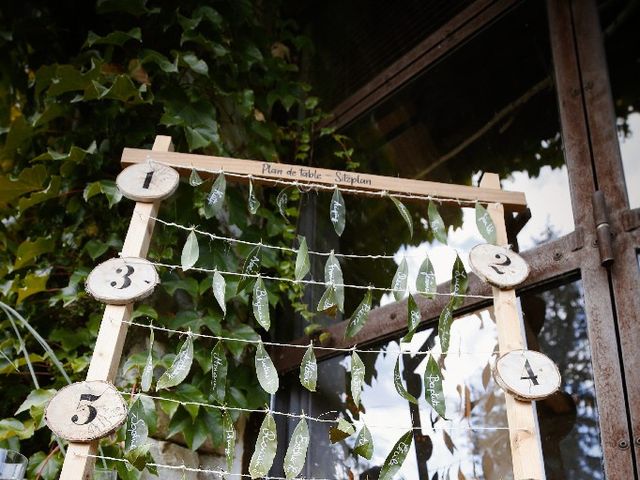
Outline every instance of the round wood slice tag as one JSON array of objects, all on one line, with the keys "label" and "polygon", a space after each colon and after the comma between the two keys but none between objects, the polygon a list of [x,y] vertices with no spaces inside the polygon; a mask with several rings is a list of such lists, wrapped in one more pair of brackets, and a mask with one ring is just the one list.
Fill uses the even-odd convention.
[{"label": "round wood slice tag", "polygon": [[121,305],[127,304],[150,295],[159,282],[159,278],[155,268],[149,261],[136,257],[123,257],[121,258],[114,258],[100,264],[93,269],[86,280],[86,289],[88,293],[98,300],[108,304]]},{"label": "round wood slice tag", "polygon": [[123,398],[113,385],[104,381],[86,381],[72,384],[61,389],[51,400],[45,409],[45,422],[54,433],[66,440],[76,442],[87,442],[107,436],[123,424],[127,417],[127,407]]},{"label": "round wood slice tag", "polygon": [[544,399],[559,389],[561,380],[560,372],[554,362],[547,356],[539,352],[531,350],[514,350],[499,357],[493,369],[494,378],[500,387],[520,400],[528,401]]},{"label": "round wood slice tag", "polygon": [[518,254],[506,248],[489,244],[481,244],[472,248],[469,254],[469,259],[472,270],[484,281],[502,289],[507,289],[512,288],[523,282],[527,277],[529,273],[529,267],[525,260]]},{"label": "round wood slice tag", "polygon": [[152,202],[166,198],[175,192],[179,183],[179,173],[174,169],[165,165],[150,160],[146,162],[132,165],[123,170],[118,176],[116,180],[117,186],[124,196],[130,199],[141,202]]}]

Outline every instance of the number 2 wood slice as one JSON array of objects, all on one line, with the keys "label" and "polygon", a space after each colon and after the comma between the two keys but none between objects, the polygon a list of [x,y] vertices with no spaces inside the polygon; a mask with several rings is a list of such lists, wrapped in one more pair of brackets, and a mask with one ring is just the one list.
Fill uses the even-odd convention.
[{"label": "number 2 wood slice", "polygon": [[498,358],[493,369],[493,374],[497,384],[504,390],[520,400],[528,401],[544,399],[558,390],[561,382],[560,372],[554,362],[547,356],[539,352],[531,350],[515,350],[507,353]]},{"label": "number 2 wood slice", "polygon": [[47,406],[45,412],[45,422],[54,433],[66,440],[76,442],[87,442],[107,436],[121,426],[127,418],[127,407],[123,398],[113,385],[104,381],[86,381],[72,384],[61,389],[52,399]]},{"label": "number 2 wood slice", "polygon": [[155,268],[148,260],[136,257],[123,257],[121,258],[114,258],[100,264],[93,269],[87,278],[86,289],[88,293],[98,300],[108,304],[123,305],[145,297],[151,294],[159,282],[159,278]]},{"label": "number 2 wood slice", "polygon": [[124,196],[130,199],[141,202],[152,202],[166,198],[175,192],[178,186],[179,180],[179,173],[174,169],[165,165],[150,160],[150,161],[129,166],[120,173],[116,180],[117,186]]},{"label": "number 2 wood slice", "polygon": [[501,289],[507,289],[512,288],[523,282],[527,277],[529,273],[529,267],[525,260],[518,254],[504,247],[488,244],[481,244],[472,248],[469,254],[469,260],[472,270],[483,280]]}]

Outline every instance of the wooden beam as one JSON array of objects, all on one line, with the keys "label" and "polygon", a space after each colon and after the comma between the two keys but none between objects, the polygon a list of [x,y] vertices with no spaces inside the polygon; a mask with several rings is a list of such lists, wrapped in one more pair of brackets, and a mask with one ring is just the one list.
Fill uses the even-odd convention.
[{"label": "wooden beam", "polygon": [[[87,375],[87,380],[101,380],[113,382],[119,365],[128,328],[128,324],[123,322],[130,320],[132,304],[126,305],[106,305],[93,354]],[[160,202],[150,203],[136,202],[121,254],[125,256],[129,256],[145,258],[147,254]],[[87,443],[70,443],[68,447],[60,478],[60,480],[88,480],[92,478],[95,463],[95,459],[87,455],[95,455],[97,449],[98,441]],[[171,138],[166,136],[157,136],[152,148],[153,152],[166,151],[172,149]]]},{"label": "wooden beam", "polygon": [[[274,185],[281,181],[291,182],[298,181],[301,185],[310,184],[317,184],[329,187],[337,186],[355,191],[343,193],[356,193],[361,195],[378,196],[383,192],[418,196],[417,200],[423,201],[426,195],[450,200],[443,200],[444,203],[456,204],[457,200],[486,203],[502,203],[508,211],[523,211],[526,207],[526,199],[523,192],[510,192],[497,189],[476,187],[418,180],[341,171],[306,166],[192,154],[154,151],[151,156],[149,150],[124,148],[121,161],[125,165],[144,162],[150,157],[156,161],[180,169],[185,176],[194,168],[200,172],[216,172],[221,170],[228,174],[251,175],[254,182]],[[235,179],[229,175],[229,180]]]}]

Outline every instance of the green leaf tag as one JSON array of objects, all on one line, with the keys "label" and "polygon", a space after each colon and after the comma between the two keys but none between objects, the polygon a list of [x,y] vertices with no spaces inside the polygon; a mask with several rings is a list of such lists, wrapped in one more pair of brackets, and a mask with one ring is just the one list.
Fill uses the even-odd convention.
[{"label": "green leaf tag", "polygon": [[195,168],[192,168],[189,179],[189,183],[192,187],[196,187],[202,184],[204,181],[200,176],[198,172]]},{"label": "green leaf tag", "polygon": [[497,234],[495,226],[491,217],[489,213],[480,203],[476,203],[475,205],[476,223],[478,230],[484,239],[489,243],[495,245],[497,242]]},{"label": "green leaf tag", "polygon": [[436,278],[433,266],[428,256],[427,256],[420,266],[416,281],[416,289],[418,293],[426,296],[429,298],[434,298],[434,294],[437,290]]},{"label": "green leaf tag", "polygon": [[411,215],[407,207],[396,198],[392,196],[388,195],[388,197],[392,200],[409,229],[410,233],[411,239],[413,235],[413,223]]},{"label": "green leaf tag", "polygon": [[450,301],[444,308],[441,313],[439,318],[438,327],[438,336],[440,340],[441,349],[443,353],[447,353],[450,345],[450,331],[453,319],[452,312],[452,305]]},{"label": "green leaf tag", "polygon": [[373,441],[372,436],[366,425],[363,425],[356,439],[355,444],[354,453],[368,460],[371,460],[373,452]]},{"label": "green leaf tag", "polygon": [[341,236],[344,230],[345,226],[346,209],[344,200],[338,188],[336,187],[333,194],[330,205],[330,219],[338,236]]},{"label": "green leaf tag", "polygon": [[425,397],[427,401],[440,416],[444,419],[446,419],[446,406],[442,383],[442,375],[439,367],[435,359],[430,355],[428,360],[424,378]]},{"label": "green leaf tag", "polygon": [[414,295],[409,294],[407,303],[408,309],[407,322],[408,320],[408,333],[402,338],[401,342],[411,342],[414,334],[422,319],[420,310],[413,296]]},{"label": "green leaf tag", "polygon": [[269,411],[265,417],[261,425],[259,434],[256,443],[254,451],[250,461],[249,470],[252,479],[266,476],[271,468],[277,449],[277,440],[276,425],[272,415]]},{"label": "green leaf tag", "polygon": [[181,383],[187,376],[190,370],[193,360],[193,341],[191,336],[189,333],[185,341],[182,345],[171,366],[167,369],[159,379],[156,385],[156,391],[157,391],[175,386]]},{"label": "green leaf tag", "polygon": [[218,341],[212,350],[211,355],[211,396],[214,402],[220,404],[224,403],[226,391],[226,381],[228,366],[225,349],[223,345],[222,341]]},{"label": "green leaf tag", "polygon": [[299,236],[299,246],[296,258],[295,267],[295,280],[302,280],[307,274],[310,270],[310,263],[307,244],[304,236]]},{"label": "green leaf tag", "polygon": [[257,212],[260,206],[260,202],[255,195],[253,184],[251,180],[250,179],[249,185],[248,208],[249,212],[254,216]]},{"label": "green leaf tag", "polygon": [[343,418],[339,417],[337,426],[332,426],[329,431],[329,435],[331,443],[335,443],[349,437],[350,436],[355,433],[355,427],[350,423]]},{"label": "green leaf tag", "polygon": [[269,394],[275,394],[279,387],[279,380],[277,371],[271,359],[265,349],[262,342],[258,342],[255,358],[255,366],[258,380],[262,388]]},{"label": "green leaf tag", "polygon": [[365,294],[361,302],[352,315],[348,325],[345,331],[345,337],[350,338],[356,335],[364,326],[368,318],[371,309],[372,295],[370,288]]},{"label": "green leaf tag", "polygon": [[283,468],[287,479],[296,477],[301,471],[304,465],[306,459],[306,455],[310,439],[310,437],[307,423],[304,417],[302,417],[294,430],[285,456]]},{"label": "green leaf tag", "polygon": [[246,258],[243,267],[242,272],[243,276],[240,280],[237,287],[237,292],[239,293],[253,284],[256,278],[246,275],[255,275],[259,272],[261,265],[261,249],[259,244],[258,246],[254,247]]},{"label": "green leaf tag", "polygon": [[146,393],[150,389],[153,377],[153,351],[154,335],[154,331],[152,328],[150,331],[149,348],[146,362],[142,373],[141,384],[141,390]]},{"label": "green leaf tag", "polygon": [[394,370],[394,375],[393,379],[396,390],[401,397],[410,402],[417,405],[419,401],[412,395],[407,391],[402,382],[400,371],[400,355],[398,355]]},{"label": "green leaf tag", "polygon": [[226,282],[223,276],[219,272],[215,271],[213,276],[212,285],[212,289],[216,300],[223,312],[223,316],[227,315],[226,314],[226,300],[225,296],[226,290]]},{"label": "green leaf tag", "polygon": [[337,309],[336,288],[332,285],[328,285],[325,291],[319,301],[317,307],[317,311],[331,316],[335,315]]},{"label": "green leaf tag", "polygon": [[183,247],[181,258],[181,266],[183,271],[186,271],[193,267],[197,261],[199,257],[199,249],[198,240],[195,231],[192,230],[189,234],[187,239]]},{"label": "green leaf tag", "polygon": [[126,428],[125,451],[128,452],[140,446],[145,444],[148,436],[148,427],[144,419],[144,408],[138,396],[129,409]]},{"label": "green leaf tag", "polygon": [[408,267],[407,263],[406,258],[403,258],[397,269],[392,281],[391,286],[392,293],[396,301],[402,300],[406,291],[408,282]]},{"label": "green leaf tag", "polygon": [[288,204],[289,197],[287,192],[293,187],[287,187],[279,192],[276,199],[276,204],[278,208],[280,214],[289,224],[289,219],[288,219],[286,211]]},{"label": "green leaf tag", "polygon": [[147,466],[148,461],[153,461],[149,453],[150,448],[152,444],[143,444],[125,453],[125,458],[136,470],[140,471],[144,470]]},{"label": "green leaf tag", "polygon": [[379,476],[379,480],[391,480],[401,467],[408,453],[412,443],[413,437],[413,431],[410,430],[399,439],[385,460]]},{"label": "green leaf tag", "polygon": [[365,365],[354,350],[351,357],[351,392],[353,400],[356,406],[359,406],[360,402],[361,393],[364,385],[365,369]]},{"label": "green leaf tag", "polygon": [[317,365],[312,343],[311,342],[301,362],[299,378],[302,385],[310,391],[314,392],[316,391],[317,375]]},{"label": "green leaf tag", "polygon": [[324,275],[325,283],[334,285],[336,301],[338,307],[341,312],[344,312],[344,285],[343,274],[339,263],[335,256],[332,250],[325,264]]},{"label": "green leaf tag", "polygon": [[270,319],[269,308],[268,295],[262,279],[259,275],[254,285],[253,292],[252,304],[254,317],[263,328],[268,331],[270,327]]},{"label": "green leaf tag", "polygon": [[458,295],[463,295],[467,292],[468,284],[468,276],[463,263],[459,256],[456,255],[452,271],[452,277],[450,289],[452,296],[451,302],[453,310],[463,304],[464,299]]},{"label": "green leaf tag", "polygon": [[433,201],[430,201],[428,207],[428,215],[429,223],[433,232],[434,237],[443,244],[447,245],[447,237],[446,228],[441,216],[436,205]]},{"label": "green leaf tag", "polygon": [[226,188],[226,182],[224,174],[220,173],[214,182],[210,192],[206,199],[204,210],[206,218],[211,218],[221,211],[225,196]]},{"label": "green leaf tag", "polygon": [[222,424],[224,439],[224,450],[226,461],[226,468],[229,473],[232,470],[235,451],[236,435],[233,420],[227,410],[224,410],[222,414]]}]

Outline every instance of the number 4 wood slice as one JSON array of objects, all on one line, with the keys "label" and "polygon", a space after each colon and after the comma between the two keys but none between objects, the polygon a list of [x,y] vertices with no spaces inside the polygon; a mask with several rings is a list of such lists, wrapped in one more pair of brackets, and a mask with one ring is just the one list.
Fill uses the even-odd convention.
[{"label": "number 4 wood slice", "polygon": [[539,352],[530,350],[513,350],[499,357],[493,369],[493,374],[497,384],[504,390],[519,400],[528,401],[544,399],[558,390],[561,383],[561,378],[559,370],[553,361],[545,355]]}]

